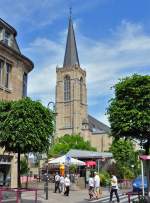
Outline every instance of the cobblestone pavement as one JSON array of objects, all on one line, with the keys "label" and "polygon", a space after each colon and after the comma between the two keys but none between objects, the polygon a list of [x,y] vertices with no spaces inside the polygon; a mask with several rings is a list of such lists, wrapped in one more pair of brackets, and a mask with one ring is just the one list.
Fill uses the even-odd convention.
[{"label": "cobblestone pavement", "polygon": [[[89,202],[88,200],[89,196],[88,195],[88,191],[87,189],[81,190],[77,187],[74,185],[73,184],[71,188],[70,195],[67,197],[65,196],[61,193],[54,193],[54,184],[49,184],[49,196],[48,200],[45,200],[46,195],[44,192],[43,187],[44,189],[43,184],[41,185],[37,185],[39,186],[35,188],[38,188],[37,197],[37,203],[87,203]],[[21,203],[35,203],[35,193],[30,191],[31,192],[23,192],[21,196]],[[109,202],[109,189],[107,188],[103,188],[101,197],[99,200],[95,200],[91,201],[90,202],[107,203]],[[128,191],[127,190],[121,191],[123,190],[119,190],[120,202],[121,203],[127,203],[127,195],[124,194]],[[5,202],[12,203],[16,203],[16,200],[14,198],[10,200],[7,199]],[[116,199],[117,198],[114,198],[114,202]]]},{"label": "cobblestone pavement", "polygon": [[[71,191],[70,195],[67,197],[62,194],[51,192],[53,191],[49,191],[49,199],[47,200],[45,200],[45,194],[41,193],[42,194],[38,193],[38,202],[36,203],[89,203],[87,202],[96,203],[109,203],[109,191],[107,190],[103,191],[103,194],[102,194],[100,199],[99,200],[95,200],[89,201],[88,198],[88,191],[86,190],[81,190],[79,191]],[[123,194],[121,190],[119,193],[120,201],[120,203],[128,203],[128,199],[127,194],[126,196],[124,192]],[[34,203],[33,198],[31,197],[22,198],[25,199],[20,203]],[[132,201],[133,200],[137,200],[138,196],[132,196],[131,199],[131,203]],[[114,203],[116,203],[116,197],[114,197],[113,200]]]},{"label": "cobblestone pavement", "polygon": [[[74,191],[70,191],[70,195],[67,197],[65,196],[61,193],[54,193],[53,191],[49,191],[49,200],[45,200],[45,194],[42,192],[44,191],[38,192],[38,203],[87,203],[88,201],[88,191],[86,190],[72,190]],[[28,195],[27,194],[23,196],[23,200],[22,203],[33,203],[34,201],[34,196]],[[103,196],[106,196],[104,195],[109,194],[108,191],[103,191]]]}]

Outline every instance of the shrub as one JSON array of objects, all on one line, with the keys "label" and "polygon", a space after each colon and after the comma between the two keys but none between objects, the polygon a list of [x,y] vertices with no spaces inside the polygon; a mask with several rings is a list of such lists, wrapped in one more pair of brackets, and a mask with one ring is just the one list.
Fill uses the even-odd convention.
[{"label": "shrub", "polygon": [[110,183],[110,174],[105,170],[100,171],[100,175],[99,173],[100,178],[101,186],[108,186]]}]

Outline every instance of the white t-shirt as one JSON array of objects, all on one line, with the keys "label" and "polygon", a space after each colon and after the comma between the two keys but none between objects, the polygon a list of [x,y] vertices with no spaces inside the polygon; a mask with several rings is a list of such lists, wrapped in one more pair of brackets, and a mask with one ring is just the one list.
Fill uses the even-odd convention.
[{"label": "white t-shirt", "polygon": [[95,175],[94,180],[94,185],[96,188],[100,187],[100,177],[97,175]]},{"label": "white t-shirt", "polygon": [[65,185],[66,186],[70,186],[70,180],[67,176],[64,181]]},{"label": "white t-shirt", "polygon": [[114,189],[118,189],[118,185],[116,176],[113,176],[111,180],[111,185]]},{"label": "white t-shirt", "polygon": [[88,181],[89,184],[89,187],[94,187],[94,180],[91,176],[89,179],[89,183]]},{"label": "white t-shirt", "polygon": [[60,176],[58,175],[55,176],[55,180],[56,182],[60,181]]},{"label": "white t-shirt", "polygon": [[61,176],[60,179],[60,183],[64,183],[64,179],[65,180],[63,176]]}]

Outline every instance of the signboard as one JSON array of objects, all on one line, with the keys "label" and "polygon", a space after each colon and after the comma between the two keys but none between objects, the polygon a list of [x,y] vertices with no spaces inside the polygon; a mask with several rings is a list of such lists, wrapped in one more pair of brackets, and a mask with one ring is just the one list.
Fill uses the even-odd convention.
[{"label": "signboard", "polygon": [[65,161],[68,166],[71,162],[71,156],[69,155],[67,155]]}]

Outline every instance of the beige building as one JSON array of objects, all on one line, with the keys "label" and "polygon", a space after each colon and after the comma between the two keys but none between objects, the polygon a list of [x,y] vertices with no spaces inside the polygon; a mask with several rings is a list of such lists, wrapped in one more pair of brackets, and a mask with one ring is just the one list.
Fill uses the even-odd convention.
[{"label": "beige building", "polygon": [[108,135],[110,131],[109,127],[104,124],[88,114],[87,96],[86,77],[86,71],[82,68],[80,66],[75,37],[72,20],[70,16],[69,22],[67,40],[65,53],[63,67],[57,67],[56,70],[57,79],[56,82],[56,110],[57,114],[56,117],[56,137],[64,136],[62,135],[67,134],[79,134],[84,137],[85,140],[89,140],[91,142],[92,146],[96,147],[98,151],[107,151],[112,140]]},{"label": "beige building", "polygon": [[[15,29],[11,26],[1,19],[0,20],[0,99],[3,100],[15,100],[20,99],[25,96],[27,95],[27,81],[28,73],[33,69],[33,65],[32,61],[31,61],[21,53],[18,45],[16,39],[17,33]],[[4,149],[0,149],[0,185],[2,185],[5,181],[7,185],[7,178],[11,176],[11,187],[16,187],[17,183],[17,159],[16,155],[12,154],[13,155],[9,155],[5,153],[3,154]]]}]

